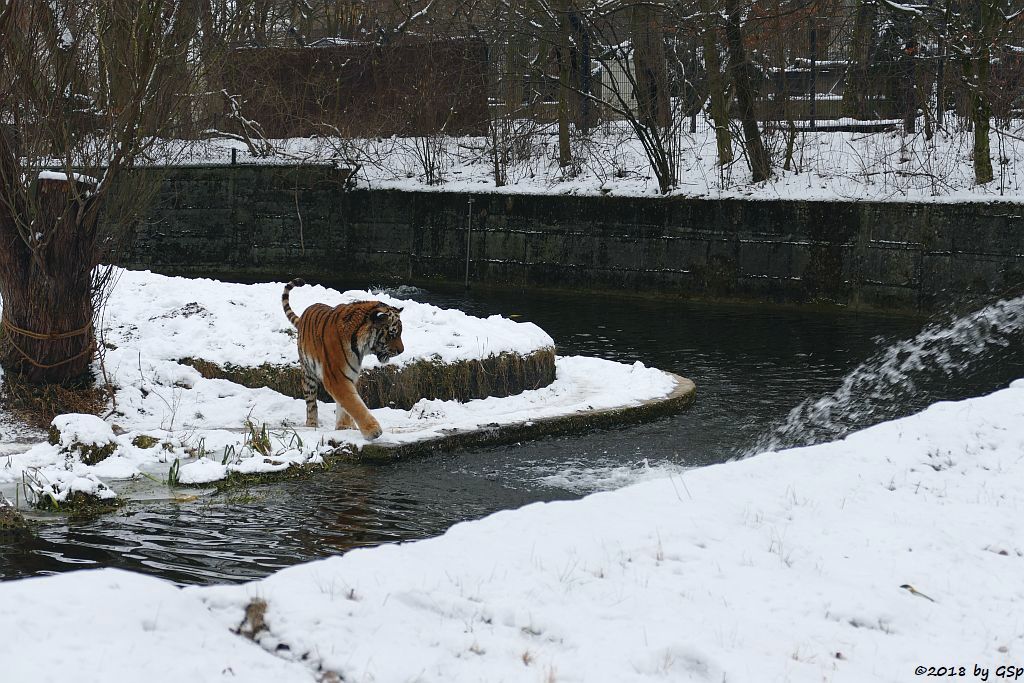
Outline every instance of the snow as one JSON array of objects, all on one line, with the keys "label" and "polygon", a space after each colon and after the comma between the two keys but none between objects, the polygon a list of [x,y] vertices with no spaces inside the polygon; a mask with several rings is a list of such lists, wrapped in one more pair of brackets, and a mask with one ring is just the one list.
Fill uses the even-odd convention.
[{"label": "snow", "polygon": [[[305,427],[305,402],[265,388],[248,388],[223,379],[207,379],[180,359],[194,356],[222,365],[297,364],[296,341],[279,302],[284,283],[244,285],[199,279],[173,278],[142,271],[119,271],[99,329],[105,352],[97,374],[105,373],[116,387],[112,413],[106,421],[92,415],[62,415],[53,422],[61,437],[56,445],[45,442],[16,448],[0,445],[0,492],[16,488],[29,473],[33,496],[46,495],[61,503],[71,490],[87,490],[105,498],[115,495],[106,485],[147,475],[160,479],[176,477],[180,484],[207,484],[235,474],[278,472],[292,466],[322,464],[324,456],[341,446],[357,451],[369,442],[357,431]],[[556,360],[556,379],[551,385],[514,396],[467,401],[421,400],[410,409],[381,408],[372,411],[385,430],[377,444],[395,446],[444,437],[451,434],[593,411],[633,406],[669,395],[677,388],[676,378],[656,369],[585,357],[561,357]],[[374,297],[402,308],[404,354],[387,362],[398,365],[422,359],[454,362],[508,352],[527,354],[554,346],[551,337],[533,323],[519,323],[496,315],[483,319],[394,296],[309,286],[292,290],[292,306],[297,313],[318,300],[330,304]],[[75,444],[112,444],[112,455],[94,465],[86,464]],[[322,426],[334,425],[334,404],[319,404]],[[256,448],[249,434],[266,431],[271,448]],[[363,366],[372,367],[379,362],[372,355]]]},{"label": "snow", "polygon": [[[669,195],[697,198],[738,198],[758,200],[901,201],[918,202],[1021,201],[1024,184],[1024,121],[1012,120],[994,130],[991,143],[996,180],[983,186],[974,185],[972,136],[967,122],[947,113],[947,123],[930,141],[925,139],[923,121],[918,121],[921,132],[906,136],[899,131],[871,132],[800,131],[794,142],[793,171],[782,170],[787,139],[786,123],[765,131],[765,142],[775,161],[775,176],[766,182],[753,184],[738,142],[734,141],[736,162],[722,168],[717,165],[715,133],[709,122],[699,117],[696,132],[690,133],[689,120],[682,122],[676,138],[678,186]],[[400,190],[610,196],[658,196],[660,190],[642,147],[624,121],[604,122],[587,137],[573,134],[573,164],[559,168],[554,125],[523,120],[510,123],[517,150],[507,170],[507,185],[495,187],[489,139],[474,137],[446,137],[430,138],[439,152],[431,158],[444,182],[428,186],[416,149],[422,138],[342,139],[326,137],[268,140],[275,153],[264,157],[251,157],[242,143],[225,138],[196,142],[169,141],[158,147],[149,161],[155,164],[230,164],[233,149],[242,164],[326,163],[347,166],[354,162],[361,166],[356,182],[363,187]],[[871,121],[820,119],[819,125],[875,124]]]},{"label": "snow", "polygon": [[[234,284],[205,279],[162,276],[145,271],[119,270],[117,284],[105,309],[104,340],[116,346],[144,352],[150,358],[174,361],[191,356],[222,365],[257,366],[264,363],[289,364],[298,362],[294,329],[282,312],[281,295],[285,283]],[[341,292],[321,286],[309,285],[292,289],[289,302],[299,316],[312,303],[338,304],[362,300],[377,300],[402,308],[403,338],[407,351],[387,363],[398,366],[424,359],[436,359],[446,363],[511,352],[526,354],[554,344],[549,335],[532,323],[519,323],[495,315],[485,319],[476,318],[456,309],[444,309],[380,292],[356,291]],[[365,359],[363,368],[372,368],[380,364],[372,354]]]},{"label": "snow", "polygon": [[[936,404],[919,414],[868,428],[841,441],[780,452],[683,472],[571,502],[539,503],[455,526],[437,539],[365,549],[287,569],[247,585],[177,589],[162,580],[107,569],[0,584],[0,601],[11,615],[0,623],[0,656],[11,679],[55,680],[72,666],[81,680],[218,680],[228,666],[243,680],[325,681],[329,671],[346,681],[644,681],[906,681],[919,679],[915,667],[1020,666],[1024,658],[1023,585],[1020,576],[1024,553],[1024,379],[986,397]],[[235,634],[254,598],[266,602],[266,628],[255,635],[260,648]]]},{"label": "snow", "polygon": [[66,414],[55,417],[52,423],[60,435],[60,446],[66,449],[74,444],[93,445],[101,446],[111,442],[116,438],[110,425],[97,416],[80,414]]},{"label": "snow", "polygon": [[[45,180],[68,181],[69,176],[66,172],[42,171],[38,175],[38,180]],[[83,174],[73,173],[70,176],[74,181],[88,184],[95,185],[99,182],[94,178]]]},{"label": "snow", "polygon": [[205,609],[199,597],[185,594],[170,583],[118,570],[106,569],[2,583],[6,616],[0,621],[0,657],[4,663],[4,680],[49,683],[69,680],[114,683],[134,681],[243,681],[256,683],[312,680],[299,665],[282,660],[228,631]]},{"label": "snow", "polygon": [[201,484],[210,483],[225,478],[228,473],[227,466],[205,457],[202,457],[191,463],[185,465],[180,468],[179,478],[179,482],[183,484]]},{"label": "snow", "polygon": [[45,503],[44,507],[54,506],[58,507],[74,494],[80,493],[99,500],[114,500],[117,494],[111,489],[92,471],[82,471],[87,468],[79,462],[64,468],[48,466],[30,470],[26,468],[21,469],[27,482],[24,486],[26,500],[34,506],[39,500]]}]

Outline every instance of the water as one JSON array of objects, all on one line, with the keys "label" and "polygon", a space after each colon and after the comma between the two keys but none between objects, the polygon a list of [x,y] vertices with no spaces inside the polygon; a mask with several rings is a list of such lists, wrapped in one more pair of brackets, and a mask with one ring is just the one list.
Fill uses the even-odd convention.
[{"label": "water", "polygon": [[1024,297],[999,301],[947,322],[929,324],[911,339],[896,342],[876,353],[845,376],[836,391],[821,397],[808,398],[793,409],[783,423],[760,438],[753,448],[752,453],[837,439],[858,428],[905,414],[905,402],[919,403],[922,397],[944,398],[945,394],[930,388],[948,383],[958,383],[980,370],[983,377],[987,368],[1019,365],[1024,329]]},{"label": "water", "polygon": [[[466,292],[407,290],[402,294],[479,315],[499,313],[535,322],[552,334],[562,354],[586,354],[630,363],[636,360],[692,378],[698,385],[697,401],[690,411],[651,423],[507,446],[475,449],[385,465],[346,465],[303,481],[283,482],[184,503],[155,502],[86,523],[55,522],[42,528],[36,541],[0,548],[0,577],[13,577],[99,566],[116,566],[159,575],[181,583],[238,581],[261,577],[281,567],[359,547],[433,536],[458,522],[531,503],[574,498],[591,491],[620,486],[672,469],[719,462],[751,452],[757,447],[825,438],[880,419],[908,414],[933,401],[974,396],[1000,388],[1024,374],[1024,356],[1014,304],[971,320],[944,337],[942,324],[922,331],[923,321],[905,318],[577,295]],[[808,397],[826,397],[823,403],[805,402]],[[911,390],[902,389],[905,379],[914,382]]]}]

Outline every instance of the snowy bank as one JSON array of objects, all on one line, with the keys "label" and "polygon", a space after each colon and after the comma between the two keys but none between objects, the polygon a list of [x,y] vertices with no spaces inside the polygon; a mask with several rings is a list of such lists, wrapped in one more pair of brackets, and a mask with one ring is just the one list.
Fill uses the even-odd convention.
[{"label": "snowy bank", "polygon": [[[671,195],[700,198],[934,202],[997,201],[1020,202],[1024,197],[1024,122],[1016,119],[994,132],[992,141],[996,179],[982,186],[974,183],[971,139],[960,121],[939,129],[929,141],[923,131],[905,136],[896,130],[877,132],[839,131],[801,131],[793,140],[793,160],[789,170],[782,168],[782,155],[789,141],[784,126],[765,129],[765,140],[774,157],[774,176],[765,182],[754,183],[739,146],[735,148],[737,162],[722,167],[717,164],[717,144],[712,122],[700,119],[695,133],[684,127],[672,142],[679,155],[674,161],[678,182]],[[156,148],[150,161],[155,164],[215,165],[232,163],[232,157],[244,164],[328,163],[346,166],[359,163],[358,186],[385,189],[510,194],[561,194],[601,196],[653,196],[661,193],[643,146],[626,121],[607,121],[572,143],[573,163],[560,167],[553,126],[521,121],[517,142],[522,150],[507,163],[504,186],[495,186],[491,139],[479,137],[439,137],[431,141],[437,151],[430,156],[431,174],[442,182],[428,185],[419,148],[421,138],[348,139],[325,137],[267,140],[273,152],[265,157],[250,157],[243,142],[225,138],[199,141],[166,141]],[[835,122],[855,126],[860,122],[849,119]]]},{"label": "snowy bank", "polygon": [[[265,387],[251,388],[223,379],[210,379],[180,360],[190,356],[221,364],[296,363],[297,355],[293,333],[279,306],[283,283],[247,285],[161,276],[146,272],[122,271],[106,308],[101,330],[105,349],[103,367],[116,389],[113,411],[107,422],[86,415],[58,417],[50,443],[13,447],[0,445],[0,492],[14,488],[29,474],[38,500],[58,504],[77,491],[108,497],[110,480],[134,479],[145,473],[178,484],[206,484],[237,475],[268,474],[299,466],[318,466],[334,454],[358,454],[368,443],[357,430],[305,428],[305,402]],[[556,378],[549,385],[503,398],[492,397],[463,402],[423,398],[406,409],[397,406],[373,410],[385,433],[373,446],[393,449],[467,433],[594,412],[623,409],[670,397],[680,380],[660,370],[591,358],[569,357],[555,359]],[[485,319],[387,295],[303,287],[292,292],[293,307],[298,313],[316,300],[331,304],[374,297],[402,307],[406,353],[388,362],[398,366],[426,358],[448,363],[506,353],[525,354],[553,347],[553,339],[532,323],[518,323],[495,315]],[[333,425],[334,405],[320,404],[321,424]],[[378,359],[370,356],[366,365],[375,368]]]},{"label": "snowy bank", "polygon": [[[282,312],[281,299],[284,283],[236,284],[201,278],[168,277],[145,271],[120,270],[102,321],[105,342],[133,352],[141,352],[155,360],[172,361],[191,356],[222,365],[254,366],[262,364],[298,363],[294,329]],[[331,305],[372,299],[403,308],[402,317],[406,352],[387,362],[398,367],[427,357],[448,363],[507,352],[525,354],[554,345],[551,337],[533,323],[519,323],[497,315],[482,319],[455,309],[445,309],[380,292],[354,291],[343,292],[312,284],[292,290],[291,306],[299,316],[313,302]],[[364,360],[364,370],[380,364],[372,354]]]},{"label": "snowy bank", "polygon": [[[208,379],[223,379],[252,388],[266,387],[295,398],[302,398],[302,373],[298,366],[295,329],[282,314],[280,296],[284,283],[235,284],[203,279],[164,276],[138,271],[120,271],[118,284],[107,307],[104,341],[109,345],[143,352],[148,357],[192,366]],[[393,295],[393,291],[339,291],[319,286],[304,286],[291,291],[292,308],[299,314],[310,304],[321,302],[332,306],[353,301],[377,299],[402,308],[406,352],[382,364],[372,354],[364,360],[360,391],[369,408],[387,406],[409,409],[420,398],[472,399],[513,394],[549,384],[554,377],[554,341],[533,323],[521,323],[496,315],[480,319],[456,309],[445,309]]]},{"label": "snowy bank", "polygon": [[1024,563],[1024,380],[980,399],[934,405],[920,414],[867,429],[841,441],[712,466],[571,502],[536,504],[455,526],[438,539],[367,549],[291,568],[249,585],[175,589],[161,580],[108,569],[0,584],[0,601],[11,615],[0,622],[0,657],[11,680],[55,680],[73,667],[81,681],[181,680],[186,666],[191,681],[229,679],[291,681],[623,681],[657,679],[708,681],[922,681],[916,667],[945,667],[986,668],[994,681],[999,667],[1024,665]]}]

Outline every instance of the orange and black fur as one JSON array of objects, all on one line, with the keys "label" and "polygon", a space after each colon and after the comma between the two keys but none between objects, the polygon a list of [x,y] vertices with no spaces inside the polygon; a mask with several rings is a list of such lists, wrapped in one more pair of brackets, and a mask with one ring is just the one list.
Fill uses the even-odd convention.
[{"label": "orange and black fur", "polygon": [[303,392],[306,403],[306,426],[318,427],[317,384],[321,383],[336,402],[336,430],[358,427],[365,438],[374,439],[381,435],[382,429],[365,405],[357,391],[358,378],[364,356],[373,352],[382,363],[403,352],[401,309],[376,301],[361,301],[332,307],[319,303],[311,305],[298,317],[290,307],[289,294],[292,288],[306,284],[300,279],[294,279],[285,286],[282,297],[282,304],[285,314],[298,331],[298,353],[303,373]]}]

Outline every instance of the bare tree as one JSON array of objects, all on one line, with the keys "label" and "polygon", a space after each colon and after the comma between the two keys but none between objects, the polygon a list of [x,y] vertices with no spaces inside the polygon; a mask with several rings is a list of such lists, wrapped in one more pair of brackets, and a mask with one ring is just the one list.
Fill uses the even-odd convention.
[{"label": "bare tree", "polygon": [[723,166],[733,161],[732,137],[729,127],[728,103],[729,97],[721,66],[718,43],[718,14],[712,11],[711,0],[701,0],[703,54],[708,80],[710,117],[715,131],[718,163]]},{"label": "bare tree", "polygon": [[857,0],[852,37],[848,47],[848,68],[843,97],[843,109],[846,114],[855,118],[861,118],[868,115],[870,109],[867,96],[869,76],[869,61],[878,11],[877,3],[873,0]]},{"label": "bare tree", "polygon": [[598,58],[603,72],[617,74],[620,78],[612,77],[602,84],[602,106],[615,117],[626,121],[644,150],[662,193],[668,192],[677,186],[682,116],[675,110],[681,105],[681,98],[677,98],[677,107],[673,108],[669,94],[671,85],[664,42],[663,26],[668,22],[677,23],[680,8],[660,3],[612,2],[595,7],[587,16],[591,31],[605,47]]},{"label": "bare tree", "polygon": [[650,3],[640,3],[633,6],[631,12],[631,35],[634,48],[633,63],[636,81],[635,99],[637,100],[638,114],[648,126],[668,127],[670,123],[670,108],[667,65],[665,51],[664,22],[664,8]]},{"label": "bare tree", "polygon": [[136,190],[121,179],[163,132],[176,123],[175,112],[187,91],[184,55],[196,34],[198,0],[78,0],[59,3],[0,1],[0,79],[6,85],[0,92],[0,296],[3,300],[0,364],[7,374],[35,383],[70,383],[86,379],[95,347],[94,315],[106,284],[103,271],[95,270],[116,240],[101,228],[101,215],[117,224],[130,203],[117,194]]},{"label": "bare tree", "polygon": [[564,168],[570,164],[571,160],[570,135],[570,113],[569,109],[571,97],[570,91],[572,87],[571,78],[571,54],[572,50],[570,24],[570,0],[556,0],[554,23],[557,33],[557,37],[554,42],[556,59],[558,67],[558,119],[559,165]]},{"label": "bare tree", "polygon": [[964,88],[968,94],[970,116],[974,129],[973,163],[976,184],[986,184],[994,179],[990,143],[992,109],[990,86],[990,77],[993,52],[1005,42],[1012,26],[1024,17],[1024,2],[1017,0],[947,0],[944,19],[946,43],[960,61]]},{"label": "bare tree", "polygon": [[729,55],[729,69],[736,96],[744,137],[745,149],[754,182],[762,182],[772,176],[771,159],[764,145],[757,122],[754,101],[752,65],[748,57],[744,43],[744,12],[750,9],[738,0],[724,0],[726,15],[725,32]]},{"label": "bare tree", "polygon": [[990,78],[994,53],[1005,45],[1013,30],[1024,18],[1024,0],[947,0],[926,4],[894,0],[877,0],[885,7],[904,20],[919,22],[923,30],[942,41],[959,63],[961,74],[961,85],[966,95],[968,114],[973,130],[973,160],[975,183],[980,185],[994,180],[990,145],[992,106],[992,98]]}]

